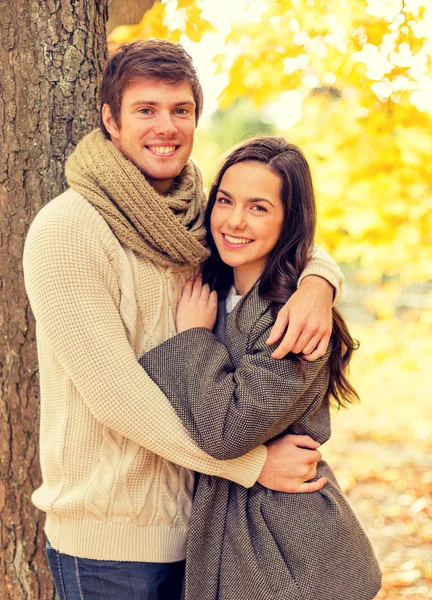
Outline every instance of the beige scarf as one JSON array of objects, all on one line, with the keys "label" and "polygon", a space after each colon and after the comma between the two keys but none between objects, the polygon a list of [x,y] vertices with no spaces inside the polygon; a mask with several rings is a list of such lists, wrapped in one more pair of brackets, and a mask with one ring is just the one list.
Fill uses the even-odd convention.
[{"label": "beige scarf", "polygon": [[205,245],[204,211],[205,199],[200,171],[193,162],[189,161],[176,179],[176,187],[170,195],[165,196],[160,194],[150,185],[141,171],[118,150],[104,135],[100,129],[96,129],[81,140],[66,163],[66,175],[68,184],[91,202],[104,218],[120,242],[140,255],[163,267],[186,265],[196,266],[204,260],[208,255]]}]

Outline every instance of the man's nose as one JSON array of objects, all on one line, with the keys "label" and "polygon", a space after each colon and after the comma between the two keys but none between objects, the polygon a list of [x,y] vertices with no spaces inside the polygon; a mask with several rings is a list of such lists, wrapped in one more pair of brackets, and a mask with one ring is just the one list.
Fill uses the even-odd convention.
[{"label": "man's nose", "polygon": [[174,122],[171,114],[160,113],[153,127],[155,133],[160,134],[167,136],[173,135],[177,132],[177,128]]}]

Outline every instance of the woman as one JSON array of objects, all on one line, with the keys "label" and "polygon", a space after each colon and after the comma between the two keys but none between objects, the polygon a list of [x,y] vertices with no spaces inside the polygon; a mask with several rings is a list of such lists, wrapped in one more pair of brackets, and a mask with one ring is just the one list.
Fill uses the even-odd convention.
[{"label": "woman", "polygon": [[[325,356],[310,363],[293,354],[280,361],[270,357],[275,348],[265,344],[278,309],[296,289],[296,283],[310,256],[315,232],[315,202],[309,166],[300,150],[279,137],[248,140],[232,151],[220,169],[211,190],[206,219],[211,256],[204,267],[203,276],[187,283],[179,304],[177,316],[178,335],[144,355],[140,362],[170,400],[187,429],[201,448],[217,458],[236,458],[258,445],[284,433],[307,434],[323,444],[330,436],[329,401],[333,400],[338,406],[356,399],[357,394],[344,376],[355,345],[341,316],[334,310],[334,329],[331,344]],[[309,494],[282,494],[257,485],[248,489],[226,480],[201,474],[196,488],[188,544],[185,593],[186,600],[372,600],[380,589],[380,570],[369,542],[326,462],[319,462],[317,476],[328,479],[322,490]]]}]

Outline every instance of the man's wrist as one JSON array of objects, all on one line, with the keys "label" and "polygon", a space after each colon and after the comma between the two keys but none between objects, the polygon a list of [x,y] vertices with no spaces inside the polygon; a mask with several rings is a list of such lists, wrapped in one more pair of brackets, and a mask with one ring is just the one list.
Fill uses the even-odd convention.
[{"label": "man's wrist", "polygon": [[267,459],[267,447],[263,443],[239,458],[223,461],[222,470],[219,476],[239,484],[247,488],[252,487],[257,481],[261,474]]},{"label": "man's wrist", "polygon": [[323,290],[327,290],[331,298],[333,298],[335,293],[335,288],[328,280],[323,277],[319,275],[313,274],[309,274],[302,278],[301,282],[300,282],[299,286],[304,287],[311,286],[315,288],[318,286]]}]

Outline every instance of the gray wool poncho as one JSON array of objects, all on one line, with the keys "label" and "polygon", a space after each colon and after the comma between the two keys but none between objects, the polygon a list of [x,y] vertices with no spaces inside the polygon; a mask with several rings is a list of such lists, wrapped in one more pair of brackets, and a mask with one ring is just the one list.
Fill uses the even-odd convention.
[{"label": "gray wool poncho", "polygon": [[[372,547],[328,465],[321,460],[316,477],[324,476],[329,480],[322,490],[313,493],[295,494],[273,492],[257,484],[248,489],[225,479],[204,475],[199,476],[193,506],[187,550],[185,600],[372,600],[380,589],[381,575]],[[169,399],[190,435],[203,450],[218,459],[235,458],[282,433],[307,434],[323,444],[330,437],[330,417],[325,395],[328,386],[330,349],[325,356],[314,362],[306,362],[304,377],[291,357],[276,361],[269,356],[274,348],[265,344],[274,321],[270,309],[270,302],[260,298],[256,286],[227,317],[224,302],[220,302],[216,333],[203,328],[189,329],[148,352],[140,359],[140,363]]]}]

